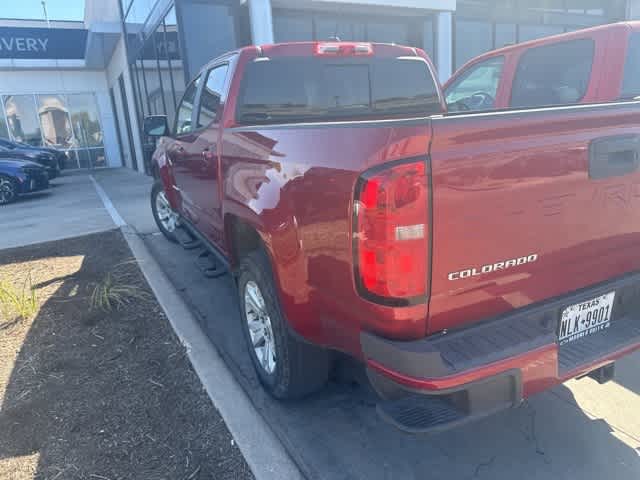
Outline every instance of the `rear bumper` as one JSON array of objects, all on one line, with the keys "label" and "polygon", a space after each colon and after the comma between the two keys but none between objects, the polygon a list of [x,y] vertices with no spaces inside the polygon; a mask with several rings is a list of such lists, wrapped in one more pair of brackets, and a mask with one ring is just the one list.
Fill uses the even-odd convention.
[{"label": "rear bumper", "polygon": [[[635,274],[478,324],[465,329],[412,342],[391,341],[368,333],[361,333],[361,345],[372,384],[385,401],[378,406],[382,416],[408,431],[441,430],[518,404],[526,397],[573,378],[582,376],[640,348],[640,274]],[[605,330],[563,346],[557,344],[557,330],[562,311],[568,306],[586,301],[612,291],[617,291],[610,327]],[[433,426],[434,415],[421,416],[417,410],[426,408],[435,403],[441,423]],[[423,421],[423,426],[406,425],[406,418]],[[407,418],[407,409],[413,412]]]}]

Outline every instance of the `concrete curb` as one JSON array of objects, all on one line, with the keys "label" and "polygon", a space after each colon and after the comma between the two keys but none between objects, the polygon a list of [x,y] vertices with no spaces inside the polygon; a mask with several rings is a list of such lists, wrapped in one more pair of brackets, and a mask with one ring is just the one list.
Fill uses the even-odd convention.
[{"label": "concrete curb", "polygon": [[242,388],[236,381],[219,354],[200,327],[199,323],[151,254],[141,238],[122,219],[104,191],[91,176],[98,193],[115,222],[120,228],[143,273],[179,339],[185,345],[189,358],[207,393],[225,421],[238,446],[257,480],[285,479],[292,480],[303,479],[303,476],[279,440],[255,408]]}]

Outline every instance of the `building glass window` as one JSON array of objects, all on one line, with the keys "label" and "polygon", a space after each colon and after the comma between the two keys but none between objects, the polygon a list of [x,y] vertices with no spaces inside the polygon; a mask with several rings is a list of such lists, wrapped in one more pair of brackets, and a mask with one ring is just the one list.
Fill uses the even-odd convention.
[{"label": "building glass window", "polygon": [[422,47],[429,56],[434,63],[434,65],[437,61],[435,52],[437,51],[435,47],[436,43],[436,34],[434,25],[434,21],[432,17],[428,17],[424,22],[423,41]]},{"label": "building glass window", "polygon": [[236,5],[232,2],[202,2],[202,0],[182,0],[179,5],[181,19],[184,25],[189,25],[182,32],[182,38],[185,43],[183,50],[186,75],[190,78],[196,74],[203,66],[218,56],[237,48]]},{"label": "building glass window", "polygon": [[519,37],[520,35],[519,41],[522,42],[538,39],[558,34],[564,33],[564,27],[560,26],[548,25],[520,25]]},{"label": "building glass window", "polygon": [[337,16],[331,16],[317,15],[315,21],[315,26],[316,32],[315,37],[320,40],[329,40],[333,38],[338,38],[342,41],[366,41],[366,37],[365,24],[361,22],[355,21],[345,20]]},{"label": "building glass window", "polygon": [[507,46],[512,45],[517,43],[517,28],[515,24],[511,23],[496,23],[495,25],[494,48],[501,48]]},{"label": "building glass window", "polygon": [[279,43],[285,42],[308,41],[314,39],[312,16],[281,13],[274,14],[273,23],[275,41]]},{"label": "building glass window", "polygon": [[38,114],[40,121],[40,125],[45,146],[56,148],[68,149],[73,147],[73,132],[67,104],[65,96],[61,95],[37,95],[38,107]]},{"label": "building glass window", "polygon": [[95,95],[87,93],[71,94],[67,95],[71,121],[80,165],[81,168],[90,167],[102,167],[106,166],[106,162],[104,150],[103,132],[100,122],[100,117],[96,100]]},{"label": "building glass window", "polygon": [[336,37],[343,41],[362,41],[382,43],[392,43],[415,46],[426,50],[432,57],[435,50],[434,40],[435,36],[432,16],[426,16],[422,19],[396,17],[399,20],[390,20],[384,17],[343,14],[333,14],[313,12],[282,10],[274,10],[273,20],[275,42],[316,41],[329,40]]},{"label": "building glass window", "polygon": [[9,95],[4,98],[4,106],[11,137],[16,141],[28,144],[34,146],[42,146],[42,138],[40,126],[36,108],[35,100],[33,95]]},{"label": "building glass window", "polygon": [[455,38],[455,47],[454,51],[455,67],[457,69],[473,58],[492,49],[493,47],[493,36],[491,23],[483,21],[474,20],[456,19],[454,32]]},{"label": "building glass window", "polygon": [[9,138],[9,133],[7,123],[4,116],[4,112],[0,109],[0,138]]}]

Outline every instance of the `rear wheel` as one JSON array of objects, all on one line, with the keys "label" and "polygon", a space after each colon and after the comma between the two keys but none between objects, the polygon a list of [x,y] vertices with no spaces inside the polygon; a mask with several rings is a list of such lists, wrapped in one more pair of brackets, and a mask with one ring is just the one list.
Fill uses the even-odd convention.
[{"label": "rear wheel", "polygon": [[290,399],[301,398],[322,388],[328,379],[330,364],[330,356],[327,350],[307,343],[295,337],[289,329],[280,307],[275,291],[268,258],[263,251],[254,251],[241,259],[238,285],[242,318],[242,327],[253,364],[261,382],[269,393],[278,399]]},{"label": "rear wheel", "polygon": [[177,238],[174,232],[179,225],[179,216],[171,207],[165,193],[163,185],[160,181],[156,181],[152,187],[151,196],[151,206],[154,219],[161,232],[166,238],[172,242],[177,242]]},{"label": "rear wheel", "polygon": [[10,177],[4,175],[0,175],[0,205],[4,205],[10,203],[16,199],[17,195],[17,186],[14,180]]}]

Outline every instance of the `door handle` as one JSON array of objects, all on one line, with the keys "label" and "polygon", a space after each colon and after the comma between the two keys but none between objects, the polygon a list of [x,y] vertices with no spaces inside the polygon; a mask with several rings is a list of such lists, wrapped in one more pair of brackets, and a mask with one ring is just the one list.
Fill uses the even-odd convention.
[{"label": "door handle", "polygon": [[202,151],[202,158],[204,163],[208,165],[212,163],[215,158],[215,154],[208,148]]},{"label": "door handle", "polygon": [[589,175],[591,179],[601,179],[619,176],[623,176],[637,171],[640,166],[640,135],[623,135],[621,136],[615,136],[599,138],[592,141],[589,148]]}]

